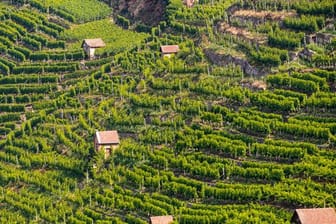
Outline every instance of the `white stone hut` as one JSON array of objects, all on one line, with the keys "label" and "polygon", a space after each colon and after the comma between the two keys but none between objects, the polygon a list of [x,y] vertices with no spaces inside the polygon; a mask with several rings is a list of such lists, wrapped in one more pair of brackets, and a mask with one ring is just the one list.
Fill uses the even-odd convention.
[{"label": "white stone hut", "polygon": [[82,45],[83,48],[89,58],[89,59],[93,59],[95,55],[95,51],[97,48],[101,48],[107,46],[101,38],[97,38],[95,39],[84,39]]}]

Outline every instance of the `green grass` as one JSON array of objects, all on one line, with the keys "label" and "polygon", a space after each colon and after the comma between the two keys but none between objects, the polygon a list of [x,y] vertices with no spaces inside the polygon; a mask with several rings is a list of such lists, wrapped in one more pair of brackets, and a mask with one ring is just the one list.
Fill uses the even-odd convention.
[{"label": "green grass", "polygon": [[223,55],[232,55],[234,57],[242,58],[246,58],[246,55],[242,52],[237,50],[236,48],[237,48],[236,44],[232,44],[227,46],[220,45],[212,43],[209,46],[209,48],[213,50],[217,53]]},{"label": "green grass", "polygon": [[325,49],[323,47],[319,46],[316,44],[310,44],[306,47],[308,47],[308,49],[312,50],[319,54],[323,54],[325,53]]},{"label": "green grass", "polygon": [[91,22],[84,24],[74,26],[70,29],[65,31],[61,34],[62,38],[70,42],[68,48],[72,49],[76,49],[80,48],[82,43],[83,39],[94,38],[102,38],[106,44],[106,47],[98,50],[96,54],[108,53],[106,54],[116,53],[128,49],[132,48],[143,41],[147,36],[147,34],[134,32],[135,31],[124,30],[111,22],[109,19],[102,20]]},{"label": "green grass", "polygon": [[69,13],[75,17],[77,22],[86,22],[104,18],[108,17],[112,12],[111,7],[110,9],[108,5],[97,0],[43,0],[45,1],[41,0],[39,1],[46,4],[46,5],[61,9],[68,12]]},{"label": "green grass", "polygon": [[10,7],[11,8],[13,7],[9,6],[6,2],[0,2],[0,9],[6,8]]}]

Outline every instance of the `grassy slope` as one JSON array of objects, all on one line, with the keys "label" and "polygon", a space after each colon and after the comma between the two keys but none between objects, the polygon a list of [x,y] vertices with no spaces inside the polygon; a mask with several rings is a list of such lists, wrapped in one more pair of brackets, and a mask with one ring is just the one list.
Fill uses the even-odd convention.
[{"label": "grassy slope", "polygon": [[97,53],[107,53],[109,54],[119,52],[124,50],[129,49],[141,43],[148,35],[143,33],[137,33],[133,31],[124,30],[116,25],[109,19],[105,19],[101,20],[95,21],[79,25],[75,25],[70,29],[65,31],[61,35],[61,37],[70,42],[69,49],[76,49],[80,48],[83,39],[94,38],[102,38],[107,46],[103,49],[98,50]]},{"label": "grassy slope", "polygon": [[112,11],[107,5],[97,0],[48,0],[44,1],[42,0],[38,0],[44,5],[62,9],[73,15],[77,20],[79,22],[85,22],[90,21],[101,18],[111,15]]}]

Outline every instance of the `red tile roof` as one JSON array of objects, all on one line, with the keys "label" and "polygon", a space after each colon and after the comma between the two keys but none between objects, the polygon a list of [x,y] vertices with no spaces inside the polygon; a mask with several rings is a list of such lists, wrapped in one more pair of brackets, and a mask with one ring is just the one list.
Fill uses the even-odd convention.
[{"label": "red tile roof", "polygon": [[104,42],[101,38],[98,38],[94,39],[84,39],[82,46],[84,43],[91,48],[99,48],[104,47],[106,46]]},{"label": "red tile roof", "polygon": [[162,53],[167,53],[165,54],[173,53],[177,53],[179,50],[179,46],[177,45],[163,45],[162,47],[161,45],[161,49],[160,47]]},{"label": "red tile roof", "polygon": [[336,216],[335,209],[333,208],[314,208],[312,209],[296,209],[296,213],[301,223],[302,224],[336,224]]},{"label": "red tile roof", "polygon": [[171,215],[167,216],[154,216],[150,217],[151,224],[169,224],[173,222],[173,216],[169,216]]},{"label": "red tile roof", "polygon": [[109,144],[119,144],[119,136],[117,131],[115,130],[111,130],[113,131],[104,131],[96,132],[96,136],[98,144],[104,145]]}]

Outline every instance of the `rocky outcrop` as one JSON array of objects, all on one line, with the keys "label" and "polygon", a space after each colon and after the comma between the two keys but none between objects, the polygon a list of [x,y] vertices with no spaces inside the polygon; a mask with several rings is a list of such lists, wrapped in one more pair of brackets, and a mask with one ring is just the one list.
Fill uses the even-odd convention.
[{"label": "rocky outcrop", "polygon": [[245,74],[252,76],[262,76],[268,73],[269,73],[269,69],[265,68],[258,68],[251,65],[247,60],[227,54],[228,55],[220,54],[219,54],[214,51],[210,49],[205,49],[204,52],[208,59],[213,63],[220,66],[225,66],[230,64],[234,64],[240,66]]},{"label": "rocky outcrop", "polygon": [[325,45],[331,43],[331,40],[332,42],[333,38],[336,38],[336,35],[329,33],[323,33],[319,32],[317,33],[309,34],[305,36],[305,40],[306,44],[309,44],[313,43],[321,45]]},{"label": "rocky outcrop", "polygon": [[230,15],[234,14],[234,12],[240,9],[240,5],[238,4],[234,4],[230,6],[226,11],[228,16],[232,16]]},{"label": "rocky outcrop", "polygon": [[224,22],[219,22],[216,27],[219,32],[227,33],[239,39],[250,42],[250,43],[259,44],[263,44],[265,43],[267,39],[266,35],[253,33],[247,30],[248,29],[243,29],[238,27],[232,26]]},{"label": "rocky outcrop", "polygon": [[285,18],[298,16],[295,12],[291,11],[279,11],[275,12],[271,11],[265,11],[245,10],[236,10],[230,17],[230,24],[235,24],[239,26],[245,26],[249,24],[257,25],[266,23],[267,21],[271,21],[282,22]]},{"label": "rocky outcrop", "polygon": [[112,0],[103,0],[107,3],[113,8],[115,13],[124,16],[133,21],[141,21],[143,24],[151,26],[156,25],[164,18],[164,14],[167,3],[167,0]]}]

